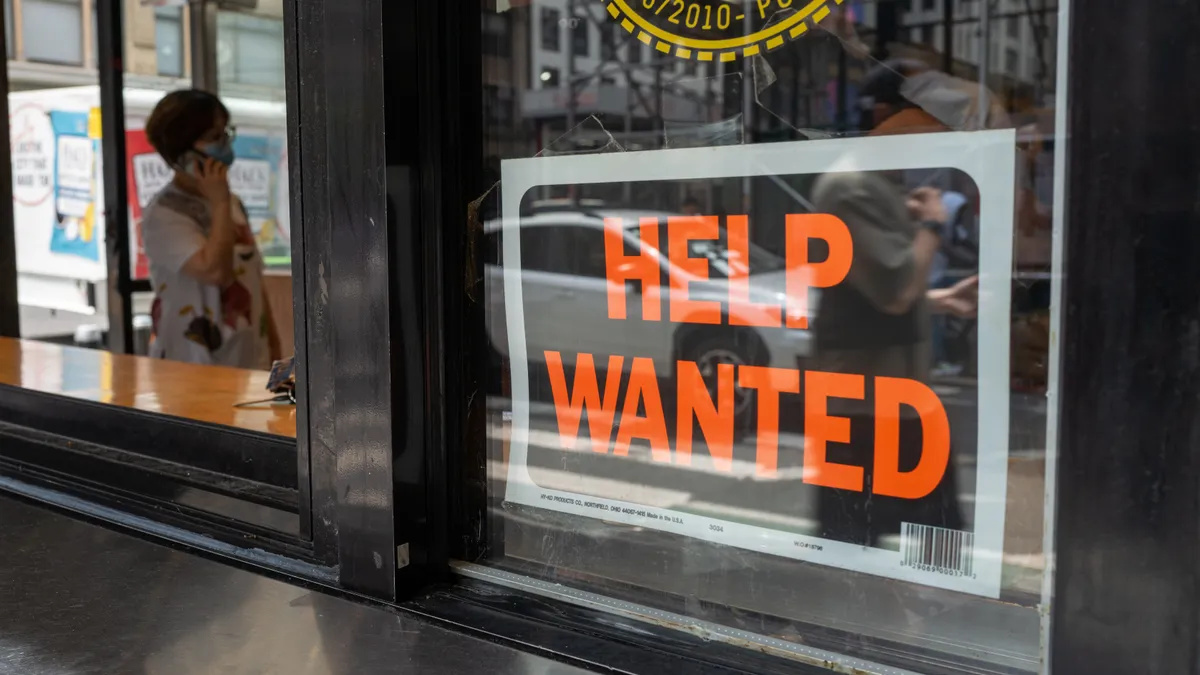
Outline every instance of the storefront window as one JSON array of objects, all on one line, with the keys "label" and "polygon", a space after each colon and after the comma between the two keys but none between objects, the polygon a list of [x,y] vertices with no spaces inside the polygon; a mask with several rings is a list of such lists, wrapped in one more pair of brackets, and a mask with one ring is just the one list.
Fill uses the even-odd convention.
[{"label": "storefront window", "polygon": [[572,54],[577,57],[585,57],[589,55],[590,49],[590,33],[591,29],[590,22],[581,16],[577,15],[571,19]]},{"label": "storefront window", "polygon": [[179,7],[157,7],[155,11],[155,37],[157,61],[157,70],[160,75],[179,77],[183,76],[184,70],[183,10]]},{"label": "storefront window", "polygon": [[6,46],[6,52],[9,59],[13,58],[15,51],[13,24],[13,15],[12,0],[5,0],[4,5],[5,36]]},{"label": "storefront window", "polygon": [[505,12],[515,26],[537,21],[551,4],[578,18],[571,36],[614,30],[650,54],[643,61],[602,41],[604,63],[574,60],[548,78],[546,42],[534,42],[518,120],[502,130],[492,115],[483,126],[486,166],[498,166],[498,184],[479,198],[477,233],[489,414],[481,466],[490,480],[487,550],[460,570],[497,580],[527,579],[525,588],[566,589],[627,613],[667,612],[718,638],[739,640],[780,656],[873,672],[1037,672],[1042,654],[1047,422],[1051,248],[1055,140],[1057,7],[1041,3],[1005,10],[1032,27],[1014,36],[999,15],[941,21],[931,0],[915,19],[889,2],[636,2],[629,0],[534,1]]},{"label": "storefront window", "polygon": [[562,29],[561,23],[562,19],[561,12],[556,9],[546,7],[541,9],[541,46],[543,50],[551,52],[558,52],[560,48]]},{"label": "storefront window", "polygon": [[218,20],[218,67],[222,84],[258,86],[282,91],[284,84],[284,67],[283,28],[281,15],[273,16],[258,16],[235,12],[220,12]]},{"label": "storefront window", "polygon": [[25,56],[28,60],[54,63],[82,65],[83,53],[82,39],[83,17],[79,0],[23,0],[21,7],[24,34],[23,39]]},{"label": "storefront window", "polygon": [[[175,79],[185,73],[182,8],[121,3],[124,86],[124,157],[110,158],[106,122],[112,115],[97,84],[74,86],[36,80],[39,72],[11,62],[9,100],[17,277],[22,339],[0,338],[0,391],[16,400],[25,395],[53,401],[82,420],[86,411],[128,420],[125,436],[86,437],[104,431],[100,424],[51,431],[123,449],[179,466],[208,470],[265,485],[273,507],[291,516],[284,530],[297,531],[296,408],[289,361],[295,352],[291,266],[281,3],[275,16],[222,16],[227,41],[213,41],[212,50],[232,45],[230,79],[243,86],[220,91],[219,103]],[[27,59],[67,60],[33,50],[86,50],[81,24],[78,2],[23,0],[19,14]],[[105,225],[114,166],[125,175],[129,257],[119,262],[109,238],[121,229]],[[208,158],[226,165],[229,193],[206,191],[197,175]],[[214,203],[230,209],[225,231],[215,234]],[[113,334],[131,331],[132,355],[121,345],[109,350]],[[214,438],[204,454],[191,453],[187,439]],[[155,133],[149,124],[156,109],[163,115]],[[128,327],[113,321],[127,308]],[[94,27],[89,36],[98,51],[100,33]],[[119,278],[123,264],[128,264],[128,278]],[[237,438],[245,448],[222,439]],[[101,58],[101,69],[115,61]]]},{"label": "storefront window", "polygon": [[491,14],[484,28],[483,50],[485,54],[504,56],[511,54],[512,46],[511,28],[508,24],[508,16],[504,14]]}]

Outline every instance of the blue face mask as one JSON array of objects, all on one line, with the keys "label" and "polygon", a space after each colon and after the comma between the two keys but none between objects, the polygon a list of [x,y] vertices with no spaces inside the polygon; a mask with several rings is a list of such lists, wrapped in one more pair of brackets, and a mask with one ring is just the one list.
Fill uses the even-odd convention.
[{"label": "blue face mask", "polygon": [[210,143],[202,147],[202,152],[209,157],[226,165],[231,165],[235,160],[235,155],[231,140],[214,142]]}]

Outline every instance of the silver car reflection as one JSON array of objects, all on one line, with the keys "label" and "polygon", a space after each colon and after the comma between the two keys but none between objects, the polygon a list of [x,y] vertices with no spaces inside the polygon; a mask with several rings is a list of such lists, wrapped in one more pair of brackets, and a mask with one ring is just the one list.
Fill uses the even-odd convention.
[{"label": "silver car reflection", "polygon": [[[609,320],[606,300],[609,289],[604,257],[604,219],[616,217],[624,221],[627,254],[641,249],[659,260],[665,281],[670,272],[696,280],[688,284],[688,299],[720,302],[726,317],[729,311],[731,257],[723,239],[689,241],[689,257],[708,259],[709,280],[698,279],[673,266],[666,255],[642,243],[637,229],[640,218],[655,217],[663,223],[676,213],[617,209],[538,212],[520,219],[526,352],[531,363],[545,363],[545,350],[650,357],[659,376],[672,375],[678,360],[695,361],[715,394],[717,364],[760,365],[794,369],[812,350],[809,330],[751,326],[709,325],[669,322],[669,301],[663,303],[663,321],[643,321],[636,284],[627,289],[627,321]],[[488,300],[486,319],[490,340],[500,356],[509,357],[501,240],[502,220],[486,221],[485,232],[493,257],[485,266]],[[749,266],[750,305],[775,305],[786,311],[785,260],[751,243]],[[752,404],[751,391],[736,389],[736,415],[742,416]],[[812,292],[807,312],[810,326],[816,309],[816,294]],[[660,246],[665,247],[666,227],[660,229]],[[754,312],[741,305],[732,312]]]}]

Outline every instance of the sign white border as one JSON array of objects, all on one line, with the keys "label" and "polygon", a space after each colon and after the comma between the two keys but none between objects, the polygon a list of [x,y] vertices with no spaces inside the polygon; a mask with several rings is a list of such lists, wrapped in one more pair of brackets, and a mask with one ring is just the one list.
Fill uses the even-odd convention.
[{"label": "sign white border", "polygon": [[[999,130],[789,142],[783,143],[517,159],[502,161],[504,299],[507,313],[513,413],[506,498],[510,502],[659,530],[834,567],[994,598],[1000,596],[1008,467],[1010,371],[1009,367],[1011,279],[1015,201],[1016,131]],[[546,185],[713,179],[836,172],[934,169],[955,168],[972,177],[980,192],[980,273],[978,327],[978,426],[974,529],[975,539],[974,578],[935,574],[901,565],[901,553],[681,512],[683,523],[620,512],[620,508],[671,514],[672,510],[602,498],[618,510],[599,512],[582,504],[599,498],[543,488],[532,481],[527,466],[530,416],[529,385],[521,272],[520,203],[530,188]]]}]

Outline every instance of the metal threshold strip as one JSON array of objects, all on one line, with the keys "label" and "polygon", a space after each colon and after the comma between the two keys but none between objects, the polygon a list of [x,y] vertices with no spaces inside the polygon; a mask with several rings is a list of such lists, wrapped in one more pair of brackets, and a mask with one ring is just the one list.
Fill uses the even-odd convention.
[{"label": "metal threshold strip", "polygon": [[269,572],[279,573],[332,587],[337,587],[336,571],[307,561],[265,550],[236,545],[223,540],[92,501],[63,491],[26,482],[0,474],[0,493],[8,493],[128,530],[231,560]]},{"label": "metal threshold strip", "polygon": [[700,620],[634,603],[625,602],[594,593],[588,592],[477,564],[451,561],[453,571],[462,576],[538,595],[574,605],[606,612],[637,621],[684,631],[703,639],[737,646],[850,675],[919,675],[914,672],[850,657]]}]

